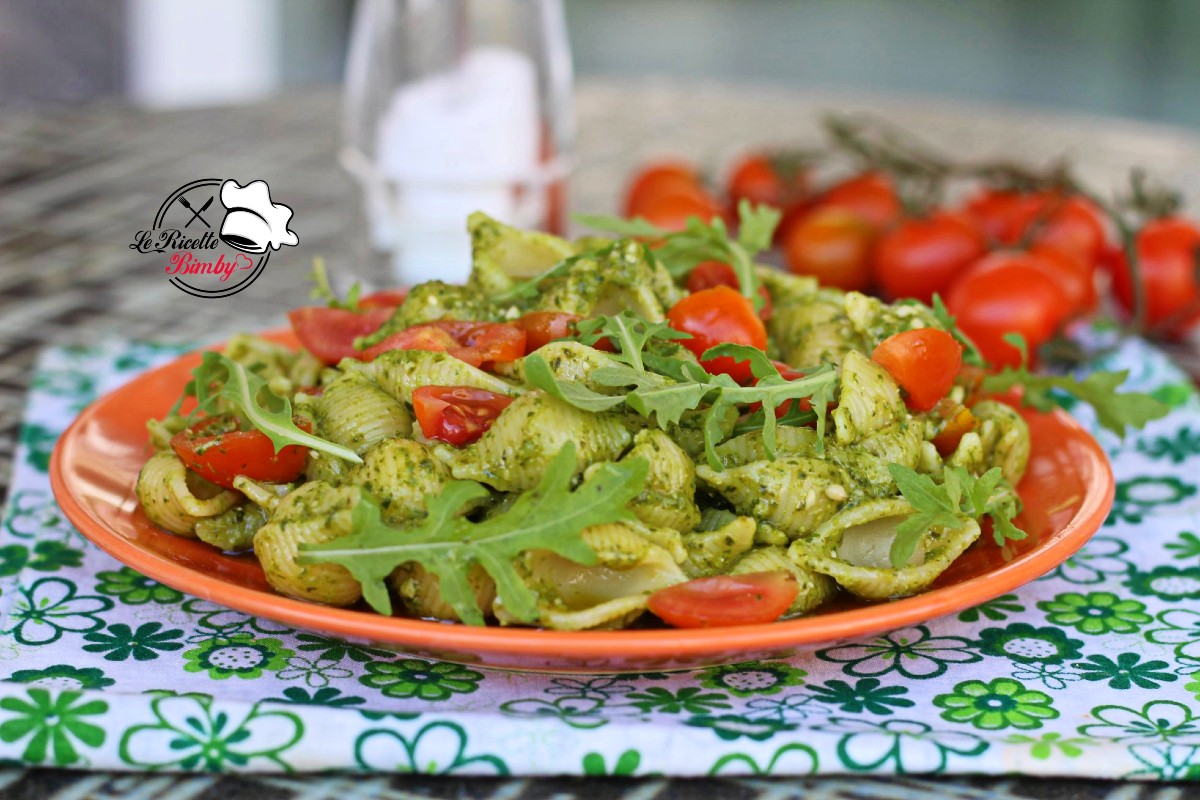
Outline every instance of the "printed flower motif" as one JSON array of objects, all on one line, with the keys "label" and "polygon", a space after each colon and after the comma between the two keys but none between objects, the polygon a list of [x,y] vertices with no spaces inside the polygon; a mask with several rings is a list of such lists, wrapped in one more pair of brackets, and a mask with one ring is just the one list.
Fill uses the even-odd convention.
[{"label": "printed flower motif", "polygon": [[1115,594],[1108,592],[1093,592],[1086,595],[1078,593],[1059,594],[1051,601],[1039,601],[1036,606],[1047,614],[1047,621],[1053,625],[1070,626],[1084,634],[1097,635],[1108,633],[1132,633],[1138,631],[1141,626],[1152,621],[1152,617],[1145,613],[1145,604],[1134,600],[1122,600]]},{"label": "printed flower motif", "polygon": [[1112,525],[1121,520],[1136,523],[1141,523],[1146,515],[1154,512],[1157,507],[1177,504],[1195,495],[1197,491],[1196,487],[1171,476],[1141,476],[1130,480],[1119,482],[1116,487],[1114,505],[1104,525]]},{"label": "printed flower motif", "polygon": [[37,470],[44,473],[48,471],[50,456],[59,434],[40,425],[27,423],[21,428],[20,441],[27,449],[26,458],[27,462]]},{"label": "printed flower motif", "polygon": [[1086,661],[1073,664],[1076,669],[1080,670],[1082,679],[1090,681],[1107,681],[1110,688],[1121,690],[1129,689],[1133,685],[1146,689],[1156,689],[1163,683],[1176,682],[1178,675],[1162,671],[1170,666],[1166,661],[1152,660],[1141,663],[1141,656],[1132,652],[1119,653],[1115,661],[1106,655],[1088,655]]},{"label": "printed flower motif", "polygon": [[362,697],[342,695],[341,690],[331,687],[323,687],[310,694],[307,690],[297,687],[289,687],[283,690],[283,698],[268,699],[268,702],[276,702],[300,705],[312,705],[334,707],[339,708],[360,705],[366,701]]},{"label": "printed flower motif", "polygon": [[605,700],[577,697],[565,696],[548,701],[537,698],[526,698],[503,702],[499,708],[502,713],[517,717],[536,718],[552,717],[571,727],[579,729],[595,729],[608,724],[609,719],[601,714],[605,707]]},{"label": "printed flower motif", "polygon": [[288,660],[286,668],[281,670],[277,673],[279,680],[303,680],[306,685],[314,688],[327,686],[332,679],[348,678],[353,675],[353,671],[338,666],[338,662],[330,660],[310,659],[298,655]]},{"label": "printed flower motif", "polygon": [[591,678],[552,678],[545,692],[550,695],[594,699],[604,701],[614,696],[633,691],[635,687],[626,676],[603,676]]},{"label": "printed flower motif", "polygon": [[692,727],[709,728],[721,739],[729,741],[744,737],[757,741],[764,741],[781,732],[795,730],[796,724],[784,723],[774,719],[766,718],[753,719],[749,717],[733,714],[717,715],[700,715],[689,718],[684,724]]},{"label": "printed flower motif", "polygon": [[1184,685],[1184,689],[1192,693],[1199,702],[1200,700],[1200,671],[1191,676],[1191,680],[1186,684]]},{"label": "printed flower motif", "polygon": [[1200,432],[1194,432],[1188,424],[1176,431],[1173,437],[1158,436],[1152,439],[1142,439],[1138,441],[1136,447],[1138,451],[1155,460],[1168,459],[1174,464],[1179,464],[1189,457],[1200,454]]},{"label": "printed flower motif", "polygon": [[196,647],[183,653],[185,661],[184,670],[188,672],[206,672],[211,679],[224,680],[235,676],[242,679],[253,679],[261,677],[265,672],[278,672],[286,667],[288,659],[294,655],[293,651],[284,647],[281,640],[273,638],[254,638],[247,634],[239,634],[227,639],[216,639],[203,642]]},{"label": "printed flower motif", "polygon": [[47,540],[36,542],[32,551],[22,544],[13,544],[0,547],[0,578],[15,575],[27,567],[34,570],[44,572],[53,572],[66,567],[79,567],[82,563],[83,552],[58,541]]},{"label": "printed flower motif", "polygon": [[290,712],[276,709],[261,711],[261,703],[249,706],[234,704],[217,706],[210,697],[196,695],[158,696],[150,705],[157,722],[130,727],[123,736],[119,748],[120,759],[131,766],[152,769],[170,768],[216,772],[231,768],[253,767],[258,760],[270,762],[276,769],[291,770],[281,755],[300,740],[304,729],[300,719]]},{"label": "printed flower motif", "polygon": [[1165,549],[1175,551],[1173,557],[1178,560],[1196,559],[1200,559],[1200,538],[1195,533],[1188,531],[1183,531],[1178,534],[1177,541],[1165,545]]},{"label": "printed flower motif", "polygon": [[60,690],[100,689],[113,685],[115,681],[105,676],[103,671],[97,668],[77,668],[70,665],[61,664],[37,670],[20,670],[11,674],[7,680],[19,683],[24,683],[49,689]]},{"label": "printed flower motif", "polygon": [[171,357],[179,355],[192,349],[192,345],[168,344],[149,342],[134,342],[113,362],[114,368],[120,371],[140,371],[164,361]]},{"label": "printed flower motif", "polygon": [[817,751],[807,745],[793,742],[779,747],[772,755],[765,765],[760,765],[750,755],[743,753],[734,753],[721,756],[708,771],[709,776],[721,775],[730,765],[738,765],[733,771],[761,776],[771,775],[777,773],[790,776],[816,773],[819,762]]},{"label": "printed flower motif", "polygon": [[968,609],[960,613],[957,618],[964,622],[976,622],[983,618],[995,621],[1005,620],[1010,614],[1019,613],[1025,610],[1023,605],[1018,602],[1016,594],[1006,594]]},{"label": "printed flower motif", "polygon": [[1130,746],[1130,754],[1145,767],[1124,776],[1131,779],[1153,779],[1165,781],[1192,781],[1200,779],[1200,746],[1175,745],[1153,746],[1143,744]]},{"label": "printed flower motif", "polygon": [[12,627],[8,630],[20,644],[41,645],[57,642],[66,632],[83,633],[95,630],[104,624],[97,614],[111,609],[113,605],[110,600],[96,596],[76,596],[76,584],[61,578],[41,578],[30,586],[18,588],[11,612]]},{"label": "printed flower motif", "polygon": [[846,664],[842,671],[857,678],[880,676],[893,672],[910,679],[925,679],[939,677],[948,670],[950,664],[978,663],[983,658],[972,650],[972,643],[964,638],[953,636],[932,637],[927,626],[921,625],[894,631],[874,640],[864,643],[846,645],[816,652],[821,660]]},{"label": "printed flower motif", "polygon": [[1093,709],[1091,714],[1101,722],[1079,727],[1079,733],[1085,736],[1115,741],[1148,742],[1160,741],[1173,743],[1200,744],[1200,721],[1194,718],[1191,710],[1185,705],[1175,701],[1159,700],[1146,703],[1141,711],[1118,705],[1105,705]]},{"label": "printed flower motif", "polygon": [[1180,382],[1165,384],[1154,388],[1150,393],[1152,397],[1172,408],[1177,408],[1186,404],[1196,396],[1196,390],[1191,383]]},{"label": "printed flower motif", "polygon": [[1167,626],[1163,628],[1154,628],[1146,631],[1145,637],[1150,643],[1175,645],[1174,653],[1178,659],[1200,662],[1200,612],[1184,609],[1172,609],[1159,614],[1158,621]]},{"label": "printed flower motif", "polygon": [[74,401],[71,406],[72,411],[81,410],[83,406],[95,398],[96,388],[95,378],[80,369],[59,369],[55,370],[43,369],[36,373],[31,383],[31,389],[56,397],[68,398]]},{"label": "printed flower motif", "polygon": [[364,732],[355,742],[355,758],[360,767],[367,770],[396,773],[509,775],[508,767],[500,757],[489,754],[467,756],[468,736],[465,730],[455,722],[439,721],[422,726],[411,739],[391,729],[375,729]]},{"label": "printed flower motif", "polygon": [[47,539],[51,537],[63,539],[79,535],[65,518],[48,492],[37,490],[21,490],[14,493],[11,498],[5,526],[14,537],[22,539]]},{"label": "printed flower motif", "polygon": [[874,677],[857,680],[853,687],[847,682],[840,680],[831,680],[820,686],[810,686],[809,690],[817,701],[837,706],[845,713],[861,713],[865,711],[872,714],[887,715],[894,713],[894,709],[912,707],[914,702],[901,696],[908,693],[904,686],[882,686],[880,681]]},{"label": "printed flower motif", "polygon": [[739,664],[727,665],[706,670],[699,679],[701,686],[718,691],[725,691],[737,697],[778,694],[786,687],[801,685],[807,673],[803,670],[791,666],[783,662],[746,662]]},{"label": "printed flower motif", "polygon": [[853,718],[832,718],[828,723],[815,726],[816,729],[844,734],[837,745],[837,753],[844,766],[853,771],[868,771],[878,769],[889,763],[896,772],[902,774],[943,772],[951,755],[978,756],[988,749],[989,743],[975,734],[936,730],[926,723],[914,720],[890,719],[878,722]]},{"label": "printed flower motif", "polygon": [[611,774],[607,769],[603,755],[595,752],[589,752],[582,759],[582,770],[585,776],[614,776],[627,777],[635,775],[641,760],[640,753],[632,748],[622,752],[615,760]]},{"label": "printed flower motif", "polygon": [[1148,572],[1137,571],[1132,573],[1124,583],[1133,594],[1141,596],[1155,596],[1167,602],[1200,599],[1200,566],[1180,568],[1169,565],[1158,565]]},{"label": "printed flower motif", "polygon": [[628,700],[633,701],[633,705],[645,713],[653,712],[675,714],[685,712],[691,714],[703,714],[715,709],[727,709],[732,708],[725,695],[718,693],[706,693],[701,689],[694,687],[681,688],[677,693],[673,693],[668,689],[660,687],[648,687],[643,692],[626,695]]},{"label": "printed flower motif", "polygon": [[279,623],[255,617],[222,607],[200,598],[187,598],[180,608],[189,615],[200,615],[195,625],[202,630],[187,638],[188,643],[202,643],[207,641],[259,635],[277,635],[294,633],[293,629]]},{"label": "printed flower motif", "polygon": [[443,701],[455,694],[468,694],[477,690],[483,674],[459,665],[445,662],[430,662],[414,659],[406,659],[398,661],[367,663],[366,668],[367,674],[360,677],[359,682],[368,687],[378,689],[389,698],[417,698],[428,702]]},{"label": "printed flower motif", "polygon": [[1085,585],[1104,583],[1111,576],[1126,575],[1135,569],[1133,562],[1124,557],[1130,546],[1125,542],[1114,537],[1096,536],[1084,548],[1070,557],[1055,569],[1038,580],[1060,579],[1072,584]]},{"label": "printed flower motif", "polygon": [[1060,628],[1046,627],[1037,628],[1027,623],[1012,623],[1004,628],[988,628],[981,631],[978,646],[983,655],[1007,658],[1018,663],[1029,663],[1038,662],[1056,664],[1062,663],[1068,659],[1081,657],[1082,641],[1070,638]]},{"label": "printed flower motif", "polygon": [[25,742],[21,758],[26,763],[65,766],[80,762],[79,744],[93,749],[102,745],[105,738],[104,729],[84,718],[103,714],[109,707],[103,700],[81,701],[82,693],[73,691],[63,691],[55,695],[44,688],[29,688],[26,699],[11,697],[0,699],[0,709],[13,715],[0,724],[0,741],[11,744]]},{"label": "printed flower motif", "polygon": [[182,593],[149,578],[128,567],[123,567],[116,571],[104,571],[97,573],[98,582],[96,589],[97,593],[115,597],[126,605],[141,605],[151,602],[159,604],[171,604],[179,602],[184,598]]},{"label": "printed flower motif", "polygon": [[1021,683],[1010,678],[998,678],[988,682],[973,679],[956,684],[953,692],[936,696],[933,702],[935,706],[945,709],[941,714],[942,718],[952,722],[969,723],[980,730],[998,730],[1010,727],[1029,729],[1041,727],[1044,720],[1058,718],[1059,712],[1052,707],[1051,696],[1039,691],[1026,689]]},{"label": "printed flower motif", "polygon": [[1005,742],[1011,744],[1025,744],[1030,745],[1030,753],[1033,758],[1040,760],[1047,760],[1057,751],[1067,758],[1076,758],[1083,754],[1082,748],[1093,744],[1090,740],[1083,738],[1063,738],[1062,734],[1055,732],[1047,732],[1036,738],[1023,734],[1012,734],[1005,738]]},{"label": "printed flower motif", "polygon": [[1063,690],[1069,683],[1081,680],[1080,674],[1063,665],[1038,662],[1019,663],[1013,668],[1012,677],[1022,681],[1035,681],[1052,690]]},{"label": "printed flower motif", "polygon": [[788,695],[756,698],[746,702],[745,715],[753,719],[772,718],[780,722],[799,722],[815,716],[827,716],[830,712],[811,695],[802,693]]},{"label": "printed flower motif", "polygon": [[346,658],[358,663],[365,663],[378,658],[387,659],[395,656],[392,652],[308,633],[298,633],[295,637],[297,643],[296,650],[301,653],[312,653],[316,660],[329,660],[340,662]]},{"label": "printed flower motif", "polygon": [[163,625],[157,621],[139,625],[135,632],[129,625],[121,623],[112,624],[104,631],[88,633],[83,638],[91,644],[84,645],[82,649],[87,652],[105,653],[104,658],[110,661],[124,661],[131,657],[137,661],[149,661],[159,657],[160,653],[180,650],[184,644],[178,640],[184,635],[182,629],[171,629],[163,630]]}]

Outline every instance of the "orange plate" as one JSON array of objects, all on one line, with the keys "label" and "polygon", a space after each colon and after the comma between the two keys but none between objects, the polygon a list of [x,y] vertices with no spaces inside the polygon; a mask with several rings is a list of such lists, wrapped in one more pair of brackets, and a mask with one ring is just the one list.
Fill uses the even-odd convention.
[{"label": "orange plate", "polygon": [[[1113,500],[1114,482],[1106,456],[1094,439],[1066,414],[1023,411],[1032,431],[1032,452],[1028,473],[1018,489],[1026,507],[1018,522],[1030,535],[1005,556],[986,535],[951,567],[930,591],[914,597],[873,605],[843,604],[806,618],[768,624],[710,629],[670,629],[564,632],[520,628],[478,627],[381,616],[363,608],[339,609],[295,600],[273,593],[253,555],[229,556],[197,541],[162,532],[146,519],[136,500],[134,488],[138,471],[148,455],[146,421],[166,414],[199,359],[195,352],[147,373],[89,406],[62,436],[53,453],[50,472],[53,491],[65,514],[88,539],[123,563],[167,585],[233,609],[302,628],[415,655],[456,662],[518,670],[603,673],[683,669],[755,659],[787,657],[836,642],[869,636],[959,611],[1009,592],[1053,569],[1078,550],[1101,525]],[[295,346],[289,333],[273,332],[268,338]]]}]

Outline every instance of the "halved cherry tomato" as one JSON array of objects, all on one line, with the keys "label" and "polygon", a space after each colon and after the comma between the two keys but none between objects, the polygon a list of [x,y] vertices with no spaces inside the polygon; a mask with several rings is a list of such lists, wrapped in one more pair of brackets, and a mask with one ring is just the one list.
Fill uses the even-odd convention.
[{"label": "halved cherry tomato", "polygon": [[415,415],[425,437],[461,447],[477,441],[489,428],[502,411],[513,401],[511,397],[468,386],[424,386],[414,390],[412,398]]},{"label": "halved cherry tomato", "polygon": [[359,309],[367,309],[387,307],[395,308],[404,302],[409,292],[408,288],[397,288],[376,291],[359,299],[358,303]]},{"label": "halved cherry tomato", "polygon": [[[723,343],[734,343],[765,349],[767,342],[766,329],[748,299],[734,289],[723,285],[688,295],[673,306],[667,314],[668,323],[676,330],[690,334],[692,338],[678,340],[699,358],[709,349]],[[745,383],[752,378],[749,361],[736,361],[731,357],[722,357],[700,362],[710,374],[729,374],[736,382]]]},{"label": "halved cherry tomato", "polygon": [[774,158],[763,152],[755,152],[746,155],[733,166],[726,189],[732,206],[735,210],[741,200],[747,200],[754,204],[763,204],[783,209],[807,196],[808,175],[801,165],[788,157]]},{"label": "halved cherry tomato", "polygon": [[906,404],[911,409],[919,412],[930,411],[951,389],[962,363],[962,346],[949,334],[933,327],[901,332],[887,338],[877,346],[872,354],[872,359],[886,369],[905,393]]},{"label": "halved cherry tomato", "polygon": [[626,217],[637,216],[648,200],[657,195],[703,190],[698,170],[688,162],[680,160],[669,160],[650,163],[641,168],[632,178],[626,192],[624,209]]},{"label": "halved cherry tomato", "polygon": [[[687,282],[688,291],[694,293],[718,286],[726,286],[737,290],[741,287],[732,265],[718,261],[707,261],[697,264],[689,275]],[[766,286],[759,284],[758,291],[763,300],[762,305],[758,312],[760,317],[765,321],[770,319],[773,309],[772,299],[769,291]]]},{"label": "halved cherry tomato", "polygon": [[352,346],[357,338],[374,332],[390,318],[395,310],[394,306],[382,306],[359,312],[315,306],[296,309],[287,314],[296,337],[305,348],[326,365],[335,365],[344,358],[359,358],[362,354]]},{"label": "halved cherry tomato", "polygon": [[951,287],[946,298],[946,304],[961,331],[974,342],[986,360],[995,366],[1019,366],[1020,352],[1002,338],[1008,333],[1018,333],[1024,337],[1032,357],[1038,348],[1052,337],[1069,312],[1068,299],[1062,288],[1039,267],[1028,262],[1034,255],[1018,252],[997,252],[984,257],[969,268]]},{"label": "halved cherry tomato", "polygon": [[[232,428],[232,418],[220,417],[207,419],[173,436],[170,443],[174,452],[188,468],[210,482],[227,489],[233,489],[233,480],[239,476],[271,483],[285,483],[297,479],[304,470],[308,448],[298,445],[288,445],[276,450],[274,445],[265,433],[257,430],[241,431]],[[306,432],[311,432],[311,422],[301,417],[293,417],[293,423]]]},{"label": "halved cherry tomato", "polygon": [[965,406],[948,398],[942,398],[934,408],[935,413],[941,418],[940,429],[932,441],[939,454],[945,457],[951,455],[957,448],[963,436],[976,428],[977,421],[971,411]]},{"label": "halved cherry tomato", "polygon": [[526,332],[525,353],[528,354],[555,340],[570,336],[576,332],[575,325],[582,318],[578,315],[563,312],[547,311],[537,311],[527,313],[512,323]]},{"label": "halved cherry tomato", "polygon": [[867,172],[842,182],[828,189],[818,200],[820,208],[837,208],[850,211],[877,230],[886,229],[899,219],[902,209],[893,181],[881,173]]},{"label": "halved cherry tomato", "polygon": [[820,208],[807,216],[788,232],[784,247],[788,268],[792,273],[815,276],[821,284],[846,290],[863,291],[870,287],[871,279],[870,253],[875,234],[871,225],[855,213],[839,208]]},{"label": "halved cherry tomato", "polygon": [[487,368],[496,362],[516,360],[526,354],[526,332],[517,326],[503,323],[441,320],[412,327],[391,335],[360,353],[362,360],[371,361],[389,350],[424,350],[447,353],[473,366]]},{"label": "halved cherry tomato", "polygon": [[782,571],[773,571],[735,575],[722,575],[695,579],[656,591],[646,600],[649,610],[669,625],[680,628],[708,627],[762,624],[773,622],[783,615],[795,600],[799,590],[798,582],[792,574]]},{"label": "halved cherry tomato", "polygon": [[926,218],[906,220],[887,233],[877,242],[873,255],[875,279],[889,299],[914,298],[928,304],[935,293],[944,293],[957,275],[986,252],[986,240],[974,224],[961,213],[937,212]]},{"label": "halved cherry tomato", "polygon": [[[1200,263],[1200,230],[1194,222],[1180,218],[1164,218],[1147,224],[1136,236],[1136,247],[1146,307],[1146,322],[1152,327],[1160,327],[1162,333],[1171,336],[1180,336],[1200,319],[1200,284],[1197,280],[1197,270]],[[1117,300],[1126,311],[1132,312],[1134,308],[1134,290],[1129,265],[1123,253],[1116,253],[1112,266],[1113,288]]]},{"label": "halved cherry tomato", "polygon": [[716,199],[702,190],[692,192],[674,193],[652,196],[634,209],[632,216],[641,217],[661,228],[672,232],[685,230],[689,219],[694,217],[706,223],[715,218],[723,216],[723,209]]}]

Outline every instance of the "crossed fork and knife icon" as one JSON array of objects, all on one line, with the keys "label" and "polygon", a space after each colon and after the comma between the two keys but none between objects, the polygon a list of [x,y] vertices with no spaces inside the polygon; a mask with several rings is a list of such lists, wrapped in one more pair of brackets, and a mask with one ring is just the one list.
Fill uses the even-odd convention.
[{"label": "crossed fork and knife icon", "polygon": [[213,203],[214,197],[210,196],[207,201],[203,204],[199,210],[194,209],[185,197],[179,197],[179,201],[187,210],[192,211],[192,216],[184,226],[184,228],[189,227],[192,222],[198,219],[205,225],[205,227],[211,229],[211,225],[207,221],[202,215]]}]

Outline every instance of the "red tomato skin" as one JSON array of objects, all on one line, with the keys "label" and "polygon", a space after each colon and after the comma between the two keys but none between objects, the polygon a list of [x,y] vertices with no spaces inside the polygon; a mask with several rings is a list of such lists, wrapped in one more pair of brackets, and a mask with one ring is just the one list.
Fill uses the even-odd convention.
[{"label": "red tomato skin", "polygon": [[824,286],[830,286],[849,291],[865,291],[869,289],[872,277],[870,257],[875,234],[871,225],[851,211],[839,208],[820,208],[807,216],[790,230],[784,243],[784,248],[788,269],[795,274],[814,276]]},{"label": "red tomato skin", "polygon": [[[718,286],[726,286],[740,291],[740,284],[732,266],[724,262],[716,261],[706,261],[697,264],[689,275],[686,286],[689,292],[694,293]],[[758,288],[758,292],[764,302],[758,312],[764,322],[769,320],[773,312],[773,302],[769,291],[765,286],[760,284]]]},{"label": "red tomato skin", "polygon": [[361,353],[352,346],[356,338],[373,333],[391,317],[395,309],[388,305],[359,312],[323,307],[313,306],[295,309],[287,314],[296,337],[305,348],[326,365],[335,365],[344,358],[359,358]]},{"label": "red tomato skin", "polygon": [[891,179],[881,173],[867,172],[844,181],[827,190],[817,202],[821,208],[838,208],[852,212],[877,230],[887,229],[898,220],[902,210],[899,198]]},{"label": "red tomato skin", "polygon": [[1015,332],[1024,336],[1032,358],[1038,347],[1050,339],[1069,312],[1068,298],[1055,280],[1047,276],[1044,270],[1028,263],[1029,254],[1012,251],[1003,251],[988,255],[971,266],[951,287],[946,298],[947,309],[956,317],[958,327],[975,343],[986,360],[994,366],[1019,366],[1020,351],[1002,339],[1005,334]]},{"label": "red tomato skin", "polygon": [[512,361],[525,355],[526,335],[524,330],[514,325],[499,323],[447,320],[440,320],[415,326],[390,335],[380,342],[361,352],[360,357],[368,362],[391,350],[422,350],[447,353],[475,367],[486,368],[498,361]]},{"label": "red tomato skin", "polygon": [[[203,427],[212,423],[210,419],[175,435],[170,442],[172,449],[188,468],[213,484],[228,489],[234,489],[233,482],[236,477],[242,476],[255,480],[274,483],[287,483],[303,474],[308,448],[298,445],[287,445],[276,451],[270,439],[260,431],[232,431],[216,435],[195,435],[203,432]],[[311,432],[311,423],[304,418],[294,417],[293,422],[304,431]]]},{"label": "red tomato skin", "polygon": [[904,391],[906,403],[911,410],[922,412],[930,411],[951,390],[962,363],[962,346],[949,334],[933,327],[906,331],[888,337],[875,348],[871,358],[886,369]]},{"label": "red tomato skin", "polygon": [[1020,239],[1023,219],[1027,221],[1031,210],[1035,213],[1038,203],[1034,196],[1017,192],[991,189],[983,189],[968,200],[962,209],[984,234],[990,243],[998,245],[1013,245]]},{"label": "red tomato skin", "polygon": [[767,154],[755,152],[747,154],[734,164],[728,180],[727,191],[731,205],[735,210],[740,201],[745,200],[757,205],[763,204],[782,209],[807,195],[807,172],[801,168],[787,175],[780,174],[775,164]]},{"label": "red tomato skin", "polygon": [[412,398],[415,416],[426,438],[445,442],[458,447],[468,445],[478,440],[489,428],[502,411],[512,402],[513,398],[485,390],[464,386],[424,386],[414,390]]},{"label": "red tomato skin", "polygon": [[[767,342],[766,329],[749,300],[733,289],[723,285],[688,295],[671,308],[667,315],[668,324],[675,330],[690,334],[692,338],[678,340],[699,358],[709,349],[723,343],[734,343],[765,349]],[[748,361],[739,362],[730,357],[721,357],[700,362],[710,374],[729,374],[736,382],[745,383],[753,378]]]},{"label": "red tomato skin", "polygon": [[698,578],[657,591],[648,597],[647,606],[651,612],[673,627],[686,628],[763,624],[773,622],[785,613],[797,596],[799,588],[796,578],[787,572],[778,571]]},{"label": "red tomato skin", "polygon": [[525,314],[512,323],[526,332],[525,349],[526,355],[555,340],[574,335],[576,331],[575,327],[582,317],[578,315],[563,312],[547,311],[536,311]]},{"label": "red tomato skin", "polygon": [[624,210],[627,217],[636,216],[640,210],[653,196],[664,193],[668,194],[690,190],[703,190],[699,172],[692,163],[681,160],[664,160],[646,164],[632,177],[626,191],[624,202]]},{"label": "red tomato skin", "polygon": [[1095,282],[1095,267],[1071,255],[1067,251],[1045,244],[1037,244],[1029,249],[1030,257],[1029,262],[1044,272],[1058,284],[1066,297],[1069,309],[1068,317],[1084,315],[1094,310],[1098,303],[1098,294]]},{"label": "red tomato skin", "polygon": [[[1195,222],[1177,217],[1168,217],[1148,223],[1138,233],[1135,240],[1143,289],[1145,294],[1146,321],[1151,328],[1158,328],[1160,333],[1173,338],[1181,336],[1200,320],[1200,285],[1197,281],[1197,259],[1200,252],[1200,229]],[[1117,252],[1113,255],[1111,268],[1114,294],[1119,304],[1130,314],[1134,312],[1135,298],[1129,264],[1123,252]]]},{"label": "red tomato skin", "polygon": [[660,228],[670,232],[682,231],[686,228],[689,220],[694,217],[704,222],[709,222],[715,218],[723,217],[723,209],[716,199],[702,190],[694,192],[665,194],[652,197],[634,210],[630,216],[641,217]]},{"label": "red tomato skin", "polygon": [[986,241],[982,233],[964,214],[939,211],[926,218],[906,220],[884,235],[877,243],[872,257],[875,281],[889,299],[914,298],[928,304],[935,293],[944,293],[955,277],[986,252]]},{"label": "red tomato skin", "polygon": [[364,310],[378,308],[394,308],[402,305],[410,291],[406,288],[383,289],[369,294],[359,299],[358,304],[359,308]]},{"label": "red tomato skin", "polygon": [[935,406],[935,410],[943,419],[942,428],[931,441],[942,457],[949,457],[957,448],[963,436],[977,427],[977,421],[969,408],[946,398],[942,400]]},{"label": "red tomato skin", "polygon": [[1102,215],[1092,202],[1080,196],[1065,196],[1060,193],[1045,192],[1035,195],[1033,201],[1022,205],[1017,217],[1016,238],[1006,243],[1017,244],[1028,235],[1029,244],[1057,250],[1077,259],[1089,267],[1094,267],[1106,246],[1106,236]]}]

